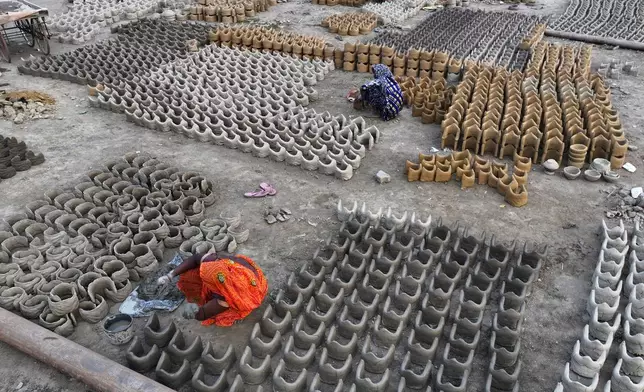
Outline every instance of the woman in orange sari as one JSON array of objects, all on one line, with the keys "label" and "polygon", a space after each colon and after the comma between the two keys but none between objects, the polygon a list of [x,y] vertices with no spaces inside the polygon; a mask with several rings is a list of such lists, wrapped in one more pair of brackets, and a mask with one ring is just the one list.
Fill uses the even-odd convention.
[{"label": "woman in orange sari", "polygon": [[194,317],[205,325],[230,326],[249,315],[255,309],[260,306],[267,292],[267,282],[262,271],[251,258],[243,255],[219,255],[213,252],[208,254],[196,254],[185,260],[171,272],[157,280],[159,284],[168,284],[176,276],[180,276],[177,285],[179,289],[186,297],[187,301],[199,305]]}]

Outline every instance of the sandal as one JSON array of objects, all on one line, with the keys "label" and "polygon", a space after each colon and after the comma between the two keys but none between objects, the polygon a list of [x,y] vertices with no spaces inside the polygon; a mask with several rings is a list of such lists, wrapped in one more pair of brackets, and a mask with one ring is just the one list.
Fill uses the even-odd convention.
[{"label": "sandal", "polygon": [[252,192],[248,192],[244,194],[245,197],[254,198],[259,198],[267,196],[272,196],[276,194],[277,190],[267,183],[261,183],[260,185],[260,189],[257,190]]},{"label": "sandal", "polygon": [[261,189],[267,191],[269,196],[274,196],[277,192],[277,191],[272,185],[263,182],[259,185]]}]

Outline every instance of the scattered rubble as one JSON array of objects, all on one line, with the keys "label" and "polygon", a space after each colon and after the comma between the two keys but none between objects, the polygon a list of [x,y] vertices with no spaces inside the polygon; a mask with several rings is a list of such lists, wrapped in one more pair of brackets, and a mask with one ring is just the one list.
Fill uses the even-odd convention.
[{"label": "scattered rubble", "polygon": [[608,190],[609,194],[607,203],[608,209],[605,213],[608,218],[622,219],[626,222],[632,222],[639,221],[640,224],[644,223],[644,193],[642,187],[622,187],[620,188],[613,188],[613,190]]},{"label": "scattered rubble", "polygon": [[7,92],[0,95],[0,117],[13,122],[16,124],[21,124],[26,121],[32,119],[40,119],[49,118],[54,109],[55,99],[49,95],[35,91],[29,90],[23,90],[19,91]]},{"label": "scattered rubble", "polygon": [[391,176],[385,172],[381,170],[380,170],[376,173],[375,177],[378,183],[382,184],[387,183],[389,183],[391,180]]}]

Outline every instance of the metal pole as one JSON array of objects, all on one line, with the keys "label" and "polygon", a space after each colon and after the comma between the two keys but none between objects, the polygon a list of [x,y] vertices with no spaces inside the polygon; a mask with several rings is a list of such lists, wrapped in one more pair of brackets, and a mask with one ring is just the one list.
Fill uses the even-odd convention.
[{"label": "metal pole", "polygon": [[548,36],[584,42],[593,44],[604,45],[617,46],[621,48],[635,50],[644,51],[644,43],[619,39],[609,38],[576,33],[559,31],[547,29],[544,34]]},{"label": "metal pole", "polygon": [[55,368],[81,381],[97,392],[169,392],[173,390],[92,351],[0,307],[0,340],[46,364]]}]

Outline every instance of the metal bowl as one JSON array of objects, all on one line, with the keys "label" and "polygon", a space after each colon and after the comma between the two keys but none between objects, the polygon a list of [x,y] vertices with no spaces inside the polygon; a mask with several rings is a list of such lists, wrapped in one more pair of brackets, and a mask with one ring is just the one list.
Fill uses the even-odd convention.
[{"label": "metal bowl", "polygon": [[103,323],[103,329],[105,334],[110,342],[115,345],[122,345],[131,341],[134,335],[134,330],[131,328],[133,319],[130,315],[122,313],[121,313],[107,317]]}]

